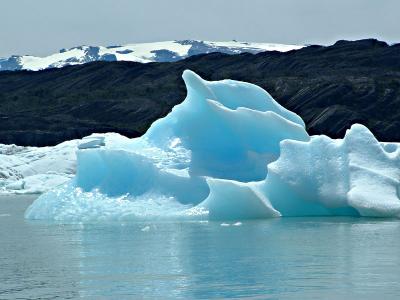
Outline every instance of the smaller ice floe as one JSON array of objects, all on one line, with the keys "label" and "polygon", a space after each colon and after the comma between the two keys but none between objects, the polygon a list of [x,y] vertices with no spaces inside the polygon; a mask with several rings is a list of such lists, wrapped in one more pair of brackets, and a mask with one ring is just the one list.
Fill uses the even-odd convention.
[{"label": "smaller ice floe", "polygon": [[8,190],[23,190],[25,187],[25,181],[23,180],[18,180],[20,181],[12,182],[10,183],[5,186],[5,189]]},{"label": "smaller ice floe", "polygon": [[243,224],[240,222],[236,222],[231,224],[229,223],[224,223],[226,222],[222,223],[219,225],[223,227],[236,226],[240,226]]},{"label": "smaller ice floe", "polygon": [[38,194],[46,192],[69,181],[76,174],[76,151],[80,149],[95,149],[103,146],[107,143],[113,149],[113,144],[122,145],[129,139],[115,133],[107,133],[105,134],[96,134],[86,137],[81,140],[75,140],[67,141],[52,147],[25,147],[21,146],[0,144],[0,194]]},{"label": "smaller ice floe", "polygon": [[105,136],[90,135],[92,136],[84,137],[82,140],[78,145],[78,149],[84,149],[99,148],[103,146],[105,146]]},{"label": "smaller ice floe", "polygon": [[150,226],[146,226],[140,229],[142,230],[140,231],[144,232],[148,232],[150,230]]},{"label": "smaller ice floe", "polygon": [[52,188],[64,183],[72,178],[75,173],[77,140],[65,142],[53,147],[25,147],[13,145],[6,145],[0,144],[0,194],[21,194],[42,193],[47,191]]},{"label": "smaller ice floe", "polygon": [[25,178],[9,184],[5,186],[5,191],[16,194],[40,194],[45,192],[52,187],[56,187],[65,183],[69,181],[73,176],[72,174],[66,174],[62,173],[60,174],[53,172],[49,172],[45,174],[37,174],[29,176]]}]

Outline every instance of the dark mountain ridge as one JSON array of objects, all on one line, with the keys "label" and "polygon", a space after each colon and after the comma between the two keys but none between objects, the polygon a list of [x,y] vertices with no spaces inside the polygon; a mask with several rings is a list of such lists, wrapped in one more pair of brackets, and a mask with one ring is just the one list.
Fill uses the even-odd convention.
[{"label": "dark mountain ridge", "polygon": [[325,134],[334,138],[341,138],[348,127],[357,122],[367,125],[380,141],[400,141],[400,44],[389,45],[384,42],[370,39],[355,41],[339,41],[331,46],[311,46],[283,53],[277,52],[231,55],[216,53],[193,56],[181,61],[164,63],[98,62],[41,71],[11,71],[0,72],[0,143],[38,146],[53,145],[63,141],[82,137],[94,132],[117,132],[132,138],[143,134],[153,121],[167,114],[173,106],[184,100],[186,91],[181,76],[184,69],[191,69],[206,79],[216,80],[229,78],[254,83],[266,89],[280,104],[297,113],[305,120],[309,134]]}]

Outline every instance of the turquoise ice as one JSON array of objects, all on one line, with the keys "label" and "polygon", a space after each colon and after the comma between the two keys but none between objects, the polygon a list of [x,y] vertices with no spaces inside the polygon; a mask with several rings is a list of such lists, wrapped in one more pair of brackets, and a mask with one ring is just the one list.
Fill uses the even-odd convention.
[{"label": "turquoise ice", "polygon": [[26,211],[25,218],[86,222],[106,220],[167,219],[232,220],[289,216],[311,216],[340,215],[386,217],[399,217],[400,155],[399,145],[395,143],[380,143],[364,125],[354,124],[342,140],[335,140],[325,136],[309,136],[300,117],[279,105],[266,91],[253,84],[230,80],[211,82],[204,80],[192,71],[185,71],[183,76],[187,89],[187,98],[165,117],[154,122],[144,136],[132,140],[118,135],[106,135],[100,144],[89,143],[77,151],[77,174],[70,182],[40,196]]}]

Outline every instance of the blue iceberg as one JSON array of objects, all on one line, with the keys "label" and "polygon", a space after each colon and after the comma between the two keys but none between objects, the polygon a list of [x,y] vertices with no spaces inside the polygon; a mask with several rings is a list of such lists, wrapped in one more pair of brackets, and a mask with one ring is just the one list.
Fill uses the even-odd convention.
[{"label": "blue iceberg", "polygon": [[26,211],[25,217],[29,219],[49,219],[70,222],[88,222],[106,220],[143,220],[164,219],[201,220],[231,220],[265,218],[285,216],[315,216],[338,215],[384,217],[400,217],[399,187],[400,183],[400,156],[399,143],[379,143],[364,125],[354,124],[342,140],[335,140],[325,136],[309,136],[300,117],[279,105],[266,91],[253,84],[230,80],[210,82],[187,70],[183,75],[187,90],[187,98],[165,117],[154,122],[145,135],[134,140],[117,135],[107,135],[99,142],[88,143],[77,150],[77,174],[71,181],[40,196]]}]

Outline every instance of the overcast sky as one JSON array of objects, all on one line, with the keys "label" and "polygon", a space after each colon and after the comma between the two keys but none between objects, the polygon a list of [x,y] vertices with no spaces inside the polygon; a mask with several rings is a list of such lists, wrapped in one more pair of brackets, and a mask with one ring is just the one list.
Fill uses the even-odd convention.
[{"label": "overcast sky", "polygon": [[62,49],[80,45],[107,45],[180,39],[197,39],[221,41],[231,40],[303,44],[329,44],[338,39],[355,39],[372,37],[391,42],[400,42],[400,0],[228,0],[62,0],[0,0],[0,56],[8,56],[12,54],[46,55]]}]

